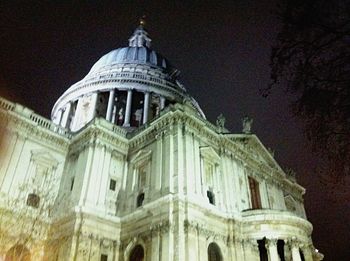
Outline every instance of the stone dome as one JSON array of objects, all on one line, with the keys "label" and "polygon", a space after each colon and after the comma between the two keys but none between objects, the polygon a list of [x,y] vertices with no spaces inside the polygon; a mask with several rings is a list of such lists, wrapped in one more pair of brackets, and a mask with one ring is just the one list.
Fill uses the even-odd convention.
[{"label": "stone dome", "polygon": [[89,74],[98,72],[98,71],[102,70],[108,66],[112,66],[116,64],[142,64],[157,67],[166,70],[171,71],[172,69],[167,60],[153,50],[149,48],[144,46],[138,47],[131,47],[127,47],[119,48],[110,52],[103,56],[94,64],[89,73]]},{"label": "stone dome", "polygon": [[124,127],[137,127],[156,117],[163,108],[172,103],[183,103],[187,101],[197,112],[199,116],[206,118],[197,102],[188,94],[184,86],[177,80],[179,73],[164,57],[151,48],[151,41],[144,27],[144,22],[140,24],[129,39],[129,46],[116,49],[102,56],[92,67],[88,74],[80,81],[72,85],[58,100],[53,107],[52,116],[53,121],[73,131],[79,130],[95,117],[103,117],[112,122]]}]

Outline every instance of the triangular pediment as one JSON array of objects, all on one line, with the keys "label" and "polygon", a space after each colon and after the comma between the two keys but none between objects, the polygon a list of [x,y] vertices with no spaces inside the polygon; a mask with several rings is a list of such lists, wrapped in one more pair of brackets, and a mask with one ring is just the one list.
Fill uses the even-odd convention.
[{"label": "triangular pediment", "polygon": [[151,150],[141,150],[136,153],[136,154],[131,157],[130,162],[134,164],[141,164],[146,161],[149,160],[150,160],[152,152]]},{"label": "triangular pediment", "polygon": [[266,164],[272,168],[274,168],[284,172],[283,170],[275,159],[274,156],[274,152],[266,148],[258,138],[256,135],[248,134],[250,135],[242,134],[232,134],[227,136],[236,143],[238,143],[241,148],[253,158],[258,161]]}]

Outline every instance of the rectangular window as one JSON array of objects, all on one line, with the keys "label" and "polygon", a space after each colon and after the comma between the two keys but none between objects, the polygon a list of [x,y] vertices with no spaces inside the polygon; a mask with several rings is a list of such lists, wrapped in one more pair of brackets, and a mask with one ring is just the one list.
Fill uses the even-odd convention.
[{"label": "rectangular window", "polygon": [[109,189],[113,191],[117,190],[116,189],[116,180],[112,179],[110,179],[110,184]]},{"label": "rectangular window", "polygon": [[108,261],[108,255],[104,254],[101,254],[101,256],[100,261]]},{"label": "rectangular window", "polygon": [[208,190],[207,192],[207,196],[210,204],[215,205],[215,198],[214,193]]},{"label": "rectangular window", "polygon": [[261,203],[259,187],[259,183],[253,178],[252,177],[248,177],[249,182],[249,186],[251,199],[251,205],[253,209],[260,209],[262,208]]}]

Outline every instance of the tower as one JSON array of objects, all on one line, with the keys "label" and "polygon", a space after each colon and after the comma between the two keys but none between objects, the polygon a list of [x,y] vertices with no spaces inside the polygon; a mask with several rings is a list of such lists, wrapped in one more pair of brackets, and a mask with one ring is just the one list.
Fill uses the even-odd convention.
[{"label": "tower", "polygon": [[[297,184],[290,172],[286,173],[278,164],[272,155],[251,131],[251,120],[244,120],[244,133],[232,134],[224,128],[224,117],[219,118],[216,125],[209,122],[198,104],[178,80],[179,71],[162,56],[151,48],[151,40],[142,21],[130,38],[128,46],[116,49],[101,57],[82,80],[74,84],[58,99],[53,108],[51,121],[20,105],[0,99],[0,120],[5,123],[1,129],[4,149],[0,172],[1,192],[8,198],[17,198],[26,214],[25,224],[33,224],[30,218],[40,217],[44,229],[26,240],[18,241],[9,239],[2,247],[5,256],[12,254],[16,248],[40,260],[99,260],[103,261],[176,260],[294,260],[321,260],[321,255],[314,250],[311,238],[312,226],[306,218],[303,202],[304,188]],[[32,231],[20,230],[17,235],[25,235]],[[3,208],[12,208],[6,202],[2,202]],[[22,188],[23,183],[31,185]]]}]

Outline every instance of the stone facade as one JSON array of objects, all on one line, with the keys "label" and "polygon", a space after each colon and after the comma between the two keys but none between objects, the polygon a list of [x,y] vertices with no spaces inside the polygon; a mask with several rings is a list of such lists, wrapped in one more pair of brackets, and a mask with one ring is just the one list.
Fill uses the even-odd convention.
[{"label": "stone facade", "polygon": [[[128,84],[136,87],[130,90],[125,84],[111,90],[111,82],[100,82],[90,86],[87,80],[72,86],[56,103],[51,121],[20,105],[0,99],[0,124],[1,152],[0,164],[1,218],[3,235],[0,250],[3,257],[9,256],[14,247],[19,246],[31,255],[32,260],[94,260],[98,261],[147,260],[192,261],[237,260],[321,260],[323,256],[315,250],[311,239],[312,225],[307,221],[303,204],[304,188],[297,184],[294,178],[282,170],[271,154],[250,130],[240,134],[230,134],[224,127],[224,119],[217,126],[208,122],[198,105],[178,82],[175,89],[165,82],[159,72],[159,86],[155,85],[156,80],[134,83],[129,79]],[[130,48],[138,48],[131,45],[149,46],[150,41],[141,25],[130,40]],[[137,64],[116,64],[118,71],[127,68],[144,68],[144,76],[155,72],[147,63]],[[134,105],[137,91],[142,91],[140,112]],[[167,77],[171,73],[162,64],[163,72]],[[137,124],[134,117],[137,113],[141,115]]]}]

